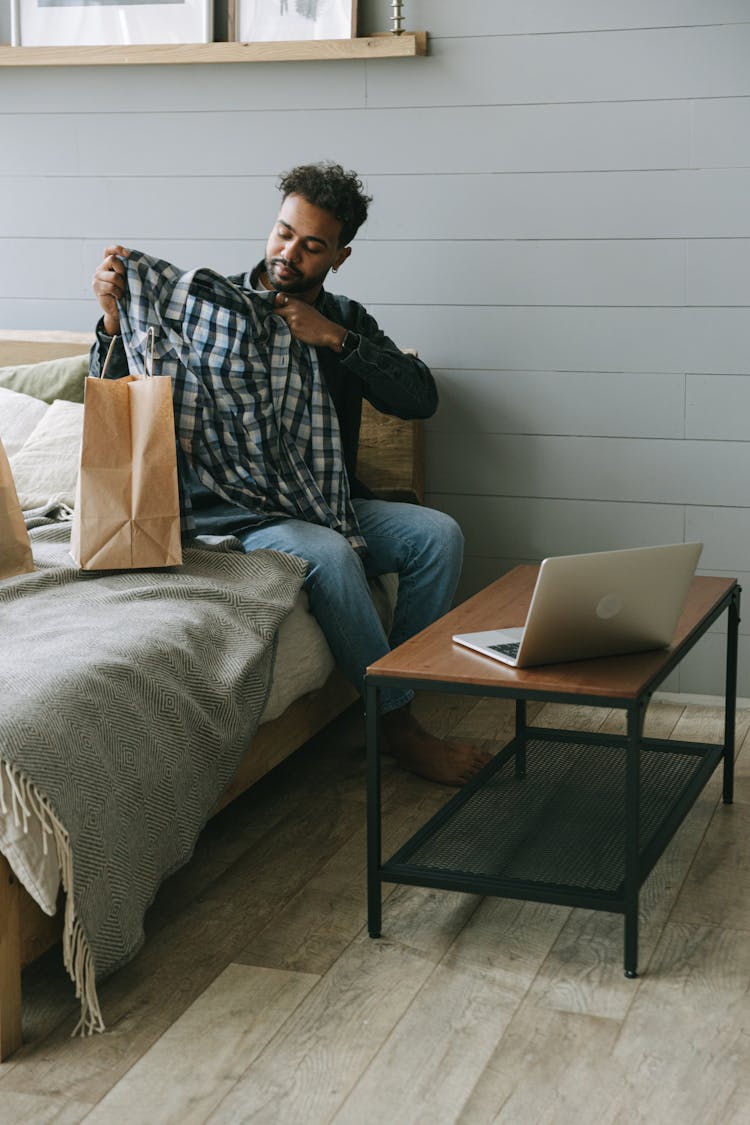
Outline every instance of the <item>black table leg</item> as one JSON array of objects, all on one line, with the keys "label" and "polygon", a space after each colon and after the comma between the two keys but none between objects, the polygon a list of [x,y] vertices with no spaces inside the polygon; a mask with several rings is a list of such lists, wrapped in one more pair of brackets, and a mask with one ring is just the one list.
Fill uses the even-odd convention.
[{"label": "black table leg", "polygon": [[525,735],[527,723],[526,700],[522,699],[516,699],[515,704],[515,734],[517,743],[517,747],[515,757],[515,773],[518,778],[522,778],[526,776],[526,746]]},{"label": "black table leg", "polygon": [[382,920],[382,899],[380,873],[382,859],[381,854],[381,821],[378,690],[375,682],[366,680],[365,702],[366,706],[367,786],[367,858],[368,880],[368,931],[371,938],[380,938]]},{"label": "black table leg", "polygon": [[626,978],[637,978],[638,948],[638,910],[640,879],[639,838],[640,803],[640,762],[642,733],[645,704],[639,699],[627,712],[627,725],[625,819],[625,906],[624,969]]},{"label": "black table leg", "polygon": [[729,605],[726,659],[725,714],[724,731],[723,784],[723,804],[733,803],[734,759],[737,666],[740,590],[738,586]]}]

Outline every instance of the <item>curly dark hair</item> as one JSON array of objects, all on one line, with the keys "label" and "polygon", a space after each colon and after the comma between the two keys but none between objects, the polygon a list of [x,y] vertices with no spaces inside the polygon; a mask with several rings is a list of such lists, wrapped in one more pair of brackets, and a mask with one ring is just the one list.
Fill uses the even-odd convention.
[{"label": "curly dark hair", "polygon": [[342,224],[339,246],[346,246],[354,237],[357,231],[367,218],[368,206],[373,198],[364,193],[362,182],[355,172],[346,170],[338,163],[327,161],[312,164],[300,165],[281,175],[278,186],[284,199],[291,194],[298,194],[312,204],[332,213]]}]

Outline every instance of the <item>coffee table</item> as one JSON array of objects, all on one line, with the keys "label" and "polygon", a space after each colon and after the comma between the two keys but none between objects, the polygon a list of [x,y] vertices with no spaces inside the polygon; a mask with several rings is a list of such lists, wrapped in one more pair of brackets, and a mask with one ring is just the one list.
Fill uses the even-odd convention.
[{"label": "coffee table", "polygon": [[[519,566],[369,667],[366,678],[368,867],[368,928],[371,937],[381,936],[383,883],[400,883],[603,910],[624,914],[624,970],[627,977],[637,977],[639,890],[718,764],[723,762],[723,802],[732,802],[740,586],[733,578],[695,577],[671,648],[644,653],[517,670],[452,643],[452,634],[524,622],[538,572],[537,566]],[[515,735],[469,784],[462,788],[388,860],[382,859],[378,698],[380,690],[394,687],[515,699]],[[723,742],[715,744],[643,737],[644,716],[652,694],[720,616],[728,613]],[[626,734],[618,735],[536,727],[527,723],[526,706],[529,699],[621,709],[626,715]]]}]

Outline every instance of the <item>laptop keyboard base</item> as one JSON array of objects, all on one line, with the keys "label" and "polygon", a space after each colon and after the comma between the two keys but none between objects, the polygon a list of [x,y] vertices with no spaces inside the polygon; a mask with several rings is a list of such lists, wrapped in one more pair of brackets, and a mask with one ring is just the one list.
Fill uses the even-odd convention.
[{"label": "laptop keyboard base", "polygon": [[495,644],[490,644],[487,647],[506,656],[513,657],[517,656],[520,646],[520,642],[511,642],[513,643]]}]

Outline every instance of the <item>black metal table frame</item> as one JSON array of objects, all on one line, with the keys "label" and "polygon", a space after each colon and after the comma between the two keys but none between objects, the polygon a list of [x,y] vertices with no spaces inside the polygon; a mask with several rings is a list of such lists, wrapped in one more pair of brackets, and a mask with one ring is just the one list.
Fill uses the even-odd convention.
[{"label": "black metal table frame", "polygon": [[[500,685],[493,687],[393,675],[367,675],[366,680],[368,929],[371,938],[380,937],[382,920],[382,883],[399,883],[624,913],[624,967],[626,977],[637,978],[639,890],[719,763],[723,761],[723,803],[732,804],[733,789],[738,633],[741,588],[735,584],[674,652],[637,698],[605,697],[576,692],[553,692]],[[400,860],[404,852],[411,850],[452,817],[497,770],[514,757],[516,775],[520,778],[526,774],[526,744],[532,738],[623,747],[626,754],[625,779],[625,836],[624,875],[621,894],[609,894],[578,887],[547,884],[469,872],[433,870]],[[380,689],[393,687],[515,699],[515,736],[493,759],[386,862],[382,862],[378,701]],[[728,614],[726,656],[723,742],[714,744],[642,737],[645,713],[654,692],[725,610]],[[698,755],[702,762],[643,852],[638,847],[641,796],[640,763],[642,750],[666,750]],[[588,705],[626,711],[626,735],[606,735],[529,726],[526,720],[526,703],[531,700]]]}]

